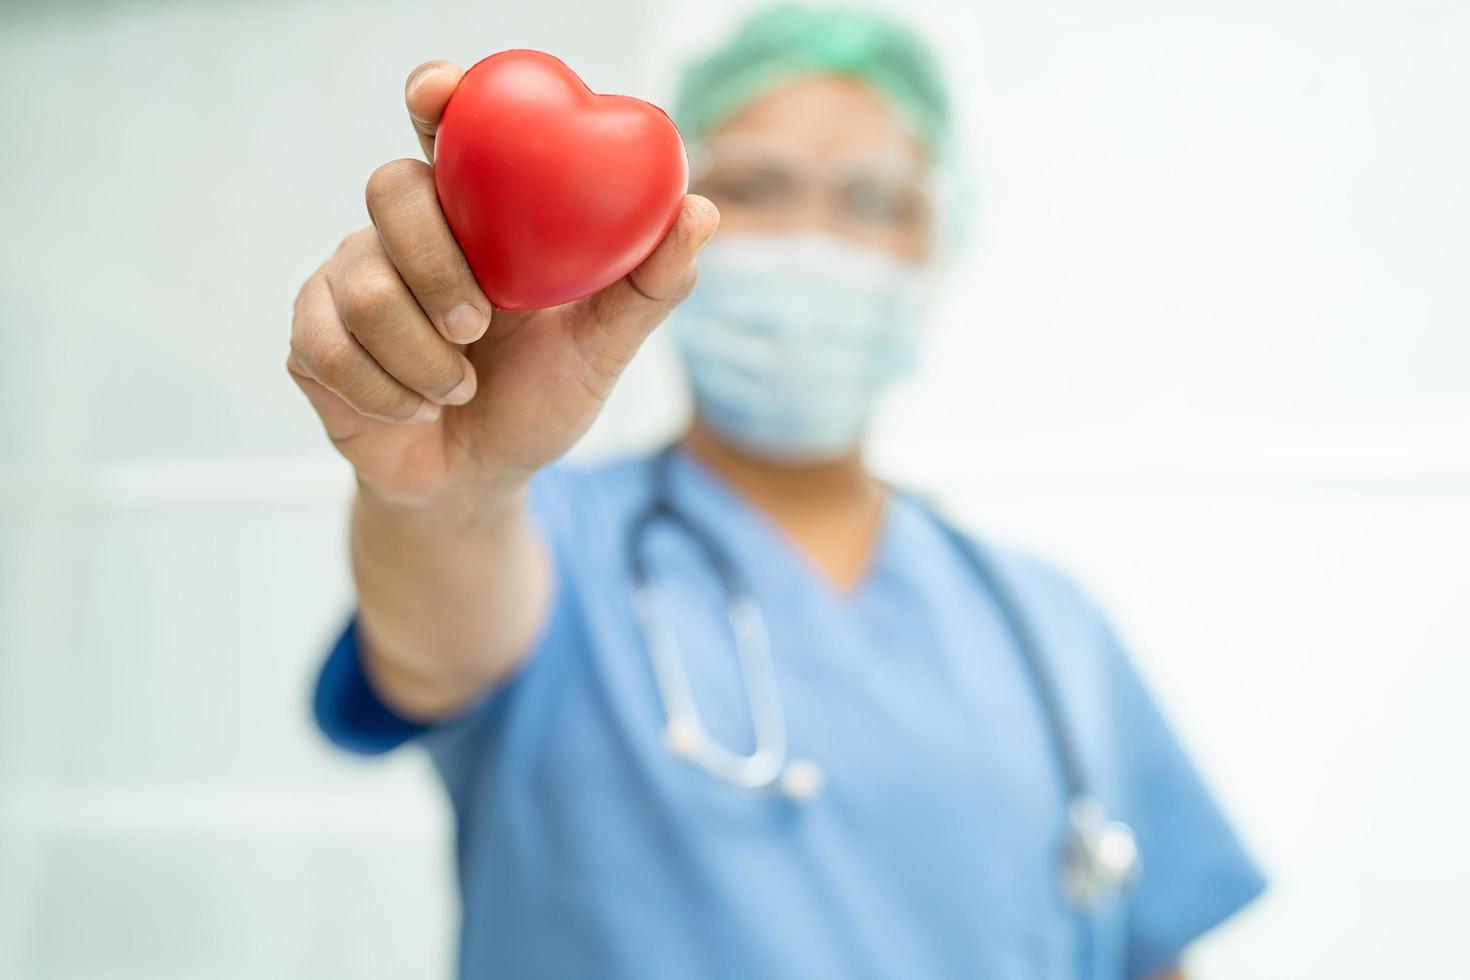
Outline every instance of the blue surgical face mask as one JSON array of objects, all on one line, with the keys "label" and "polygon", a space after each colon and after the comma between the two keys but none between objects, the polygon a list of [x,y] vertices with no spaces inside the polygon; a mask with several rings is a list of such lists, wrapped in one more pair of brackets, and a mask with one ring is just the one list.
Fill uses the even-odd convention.
[{"label": "blue surgical face mask", "polygon": [[924,265],[821,234],[719,234],[700,252],[698,285],[670,319],[700,415],[717,433],[745,449],[782,460],[816,460],[838,457],[857,445],[882,393],[894,380],[914,369],[929,284]]}]

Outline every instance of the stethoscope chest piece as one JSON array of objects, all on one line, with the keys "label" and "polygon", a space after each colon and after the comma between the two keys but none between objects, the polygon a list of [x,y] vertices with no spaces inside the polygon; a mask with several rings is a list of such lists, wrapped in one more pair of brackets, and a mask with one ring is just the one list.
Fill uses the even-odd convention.
[{"label": "stethoscope chest piece", "polygon": [[1135,835],[1127,824],[1107,819],[1100,801],[1089,795],[1075,798],[1068,806],[1069,829],[1061,863],[1063,889],[1070,901],[1079,908],[1091,908],[1107,897],[1124,891],[1135,883],[1141,871],[1141,860]]},{"label": "stethoscope chest piece", "polygon": [[[642,634],[665,716],[664,745],[671,753],[699,767],[716,780],[749,791],[774,792],[798,803],[820,796],[826,780],[822,766],[810,759],[788,757],[786,721],[772,657],[771,641],[762,612],[721,543],[674,506],[668,485],[672,449],[660,453],[653,463],[653,496],[647,508],[630,526],[626,543],[636,624]],[[1060,697],[1042,653],[1039,637],[1001,574],[982,549],[930,511],[932,519],[972,567],[997,604],[1030,676],[1056,755],[1066,795],[1068,832],[1061,856],[1061,884],[1068,898],[1080,908],[1090,908],[1134,883],[1142,869],[1137,838],[1126,824],[1108,819],[1100,800],[1089,791]],[[643,536],[660,520],[682,529],[712,568],[726,593],[728,617],[756,745],[751,753],[734,752],[713,739],[702,723],[683,658],[659,608],[658,592],[643,551]]]}]

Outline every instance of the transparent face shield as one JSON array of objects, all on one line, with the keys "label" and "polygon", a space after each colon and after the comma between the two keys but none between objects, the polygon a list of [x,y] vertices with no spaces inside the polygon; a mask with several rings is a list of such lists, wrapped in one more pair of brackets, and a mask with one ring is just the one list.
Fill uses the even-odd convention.
[{"label": "transparent face shield", "polygon": [[743,135],[717,137],[696,147],[691,154],[691,191],[712,199],[732,227],[763,232],[820,229],[913,259],[926,259],[930,249],[935,211],[936,182],[929,168],[900,144],[815,157],[778,140]]}]

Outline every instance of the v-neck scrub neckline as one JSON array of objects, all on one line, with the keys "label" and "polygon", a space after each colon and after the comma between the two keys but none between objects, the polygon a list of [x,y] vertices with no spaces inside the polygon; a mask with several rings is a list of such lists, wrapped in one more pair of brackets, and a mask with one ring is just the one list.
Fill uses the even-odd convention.
[{"label": "v-neck scrub neckline", "polygon": [[[844,587],[835,581],[770,514],[723,479],[703,461],[682,446],[675,446],[670,451],[677,484],[679,476],[699,483],[701,494],[718,499],[726,515],[737,516],[771,541],[772,551],[781,553],[789,564],[805,574],[835,602],[846,605],[861,602],[873,579],[882,573],[889,556],[895,512],[905,502],[891,488],[883,487],[882,507],[862,572],[851,586]],[[679,487],[671,486],[670,491],[677,497]]]}]

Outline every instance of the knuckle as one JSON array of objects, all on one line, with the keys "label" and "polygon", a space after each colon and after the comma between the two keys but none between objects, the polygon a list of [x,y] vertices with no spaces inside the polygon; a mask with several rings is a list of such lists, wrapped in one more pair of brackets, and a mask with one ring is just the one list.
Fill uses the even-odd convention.
[{"label": "knuckle", "polygon": [[293,363],[299,361],[316,381],[338,396],[359,414],[394,421],[411,419],[417,408],[417,399],[388,382],[377,373],[354,342],[329,342],[308,337],[301,340],[293,340],[286,367],[294,376]]},{"label": "knuckle", "polygon": [[384,317],[396,304],[402,291],[401,285],[388,275],[377,272],[365,272],[349,278],[343,285],[340,308],[344,321],[355,328],[369,326]]},{"label": "knuckle", "polygon": [[356,349],[347,344],[337,344],[320,347],[305,359],[316,376],[329,388],[347,390],[352,387],[357,373],[358,361]]},{"label": "knuckle", "polygon": [[584,356],[582,369],[574,373],[574,379],[587,397],[597,402],[604,401],[609,395],[617,379],[618,373],[611,363]]},{"label": "knuckle", "polygon": [[406,158],[389,162],[378,167],[369,177],[366,187],[366,199],[370,211],[375,212],[391,201],[422,186],[429,165]]},{"label": "knuckle", "polygon": [[627,360],[627,352],[622,344],[607,331],[603,330],[588,338],[581,348],[583,375],[589,390],[598,393],[600,397],[605,397],[621,374]]},{"label": "knuckle", "polygon": [[308,281],[298,290],[293,299],[292,308],[292,318],[293,330],[304,320],[305,296],[311,281]]},{"label": "knuckle", "polygon": [[341,239],[334,254],[336,256],[346,253],[350,254],[358,250],[366,237],[375,234],[374,230],[369,226],[348,233]]},{"label": "knuckle", "polygon": [[310,318],[311,304],[315,294],[322,289],[327,288],[325,280],[319,269],[305,280],[295,294],[292,305],[292,327],[293,333],[302,328]]},{"label": "knuckle", "polygon": [[311,370],[310,360],[294,332],[288,346],[288,351],[285,363],[288,371],[294,375]]}]

